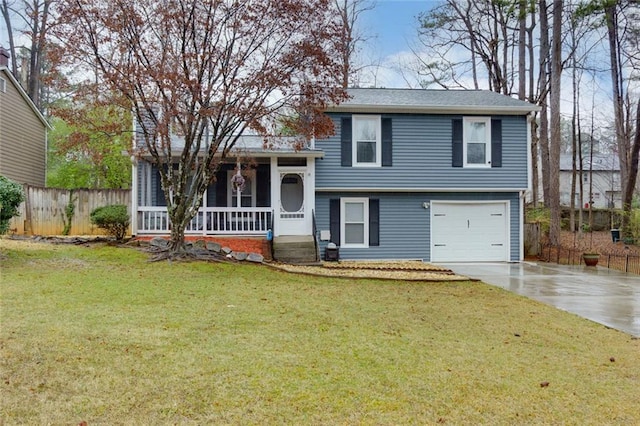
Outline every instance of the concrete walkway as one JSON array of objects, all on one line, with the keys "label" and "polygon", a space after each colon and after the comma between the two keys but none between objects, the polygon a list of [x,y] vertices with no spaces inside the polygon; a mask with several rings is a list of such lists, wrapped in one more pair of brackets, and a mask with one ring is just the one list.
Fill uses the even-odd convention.
[{"label": "concrete walkway", "polygon": [[548,304],[618,330],[640,337],[640,276],[600,267],[570,266],[541,263],[522,262],[524,263],[500,263],[450,264],[444,265],[458,274],[481,280],[486,283],[498,286],[513,292]]}]

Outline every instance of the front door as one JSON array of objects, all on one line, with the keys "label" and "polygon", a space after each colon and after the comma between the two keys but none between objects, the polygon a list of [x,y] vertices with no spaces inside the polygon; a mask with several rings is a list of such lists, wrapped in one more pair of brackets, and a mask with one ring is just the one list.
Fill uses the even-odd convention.
[{"label": "front door", "polygon": [[280,192],[279,219],[280,228],[279,235],[305,235],[309,233],[306,225],[308,212],[305,207],[305,177],[306,169],[279,169]]}]

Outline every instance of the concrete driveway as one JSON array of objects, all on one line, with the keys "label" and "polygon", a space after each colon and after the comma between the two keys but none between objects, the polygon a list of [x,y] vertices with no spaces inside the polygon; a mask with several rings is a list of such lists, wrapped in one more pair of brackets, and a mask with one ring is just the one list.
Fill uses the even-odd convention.
[{"label": "concrete driveway", "polygon": [[571,266],[522,262],[524,263],[451,264],[443,265],[458,274],[481,280],[486,283],[501,287],[516,293],[548,304],[618,330],[640,337],[640,276],[600,267]]}]

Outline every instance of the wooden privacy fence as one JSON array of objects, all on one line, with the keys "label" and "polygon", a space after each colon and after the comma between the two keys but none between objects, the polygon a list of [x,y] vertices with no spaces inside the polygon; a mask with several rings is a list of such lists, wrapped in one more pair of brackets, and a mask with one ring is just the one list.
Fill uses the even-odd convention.
[{"label": "wooden privacy fence", "polygon": [[540,249],[541,233],[540,224],[536,223],[524,223],[524,251],[526,256],[538,256],[540,253]]},{"label": "wooden privacy fence", "polygon": [[70,223],[69,235],[100,235],[104,234],[101,230],[92,225],[90,221],[90,214],[95,208],[112,204],[125,204],[131,214],[131,191],[114,189],[80,189],[72,190],[53,188],[46,188],[24,185],[25,200],[20,207],[20,215],[12,219],[10,226],[10,233],[30,235],[62,235],[69,219],[68,211],[72,201],[73,207],[73,212]]}]

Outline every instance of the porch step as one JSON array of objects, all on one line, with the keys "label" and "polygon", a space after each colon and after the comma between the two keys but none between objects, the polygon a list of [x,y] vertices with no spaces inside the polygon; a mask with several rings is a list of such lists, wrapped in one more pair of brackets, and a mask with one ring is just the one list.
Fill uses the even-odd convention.
[{"label": "porch step", "polygon": [[273,245],[273,258],[280,262],[296,264],[312,264],[317,262],[315,245],[313,236],[279,236],[274,238]]}]

